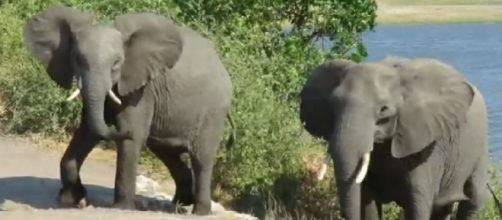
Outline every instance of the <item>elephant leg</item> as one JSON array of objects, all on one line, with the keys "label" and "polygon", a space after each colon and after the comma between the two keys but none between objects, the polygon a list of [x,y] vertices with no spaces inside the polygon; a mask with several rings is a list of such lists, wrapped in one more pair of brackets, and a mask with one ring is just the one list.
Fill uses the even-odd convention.
[{"label": "elephant leg", "polygon": [[477,211],[481,209],[484,205],[486,201],[489,196],[489,192],[486,185],[488,177],[487,167],[486,163],[480,162],[476,168],[473,174],[467,181],[464,187],[464,191],[469,199],[460,202],[458,206],[457,212],[456,219],[461,220],[466,220],[475,219],[475,215]]},{"label": "elephant leg", "polygon": [[453,208],[453,204],[449,204],[439,208],[434,209],[432,213],[431,220],[450,220],[451,218],[451,213]]},{"label": "elephant leg", "polygon": [[411,203],[405,207],[405,219],[410,220],[429,220],[431,216],[432,212],[431,209],[431,205],[429,205],[429,202],[425,201],[422,199],[414,198]]},{"label": "elephant leg", "polygon": [[82,118],[79,128],[75,132],[60,162],[60,176],[62,184],[62,187],[59,192],[58,199],[63,206],[76,206],[82,208],[87,205],[85,198],[87,192],[82,183],[79,173],[82,164],[85,159],[94,146],[99,143],[99,138],[91,134],[86,127],[85,118]]},{"label": "elephant leg", "polygon": [[177,146],[166,143],[161,144],[155,143],[149,139],[147,145],[152,152],[161,160],[168,169],[172,176],[176,185],[176,191],[173,200],[174,204],[188,205],[192,205],[194,203],[193,182],[192,172],[186,163],[181,160],[181,154],[185,152],[188,148],[188,146]]},{"label": "elephant leg", "polygon": [[428,220],[431,218],[433,206],[433,197],[434,193],[431,191],[432,185],[429,179],[424,177],[429,176],[429,169],[415,169],[409,173],[409,183],[407,193],[408,191],[408,199],[403,207],[405,212],[405,218],[408,220]]},{"label": "elephant leg", "polygon": [[221,111],[206,115],[206,116],[197,137],[193,140],[192,147],[190,154],[195,180],[195,203],[192,213],[198,215],[208,215],[211,211],[211,180],[214,162],[219,144],[220,138],[223,132],[226,115],[226,111]]},{"label": "elephant leg", "polygon": [[147,109],[154,109],[141,102],[135,106],[130,105],[117,114],[117,122],[119,131],[130,133],[132,138],[118,141],[117,152],[116,170],[114,194],[114,202],[113,207],[123,209],[136,209],[135,202],[135,191],[136,184],[137,166],[141,148],[145,145],[149,132],[153,112]]},{"label": "elephant leg", "polygon": [[361,217],[364,219],[369,220],[373,220],[382,219],[382,207],[380,202],[376,201],[373,193],[369,187],[364,183],[361,186]]}]

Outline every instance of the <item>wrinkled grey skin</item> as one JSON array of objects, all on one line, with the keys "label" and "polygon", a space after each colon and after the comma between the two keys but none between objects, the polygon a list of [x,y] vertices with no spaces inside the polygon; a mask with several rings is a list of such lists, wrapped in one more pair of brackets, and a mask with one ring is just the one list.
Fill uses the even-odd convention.
[{"label": "wrinkled grey skin", "polygon": [[[449,219],[454,202],[460,202],[457,214],[457,219],[473,219],[473,214],[482,207],[487,197],[488,154],[487,145],[487,114],[484,101],[480,92],[452,67],[434,59],[404,59],[390,57],[378,62],[358,64],[347,60],[336,60],[325,62],[312,72],[301,93],[300,117],[308,132],[329,142],[328,151],[334,161],[336,182],[343,215],[347,219],[383,219],[381,205],[393,201],[404,208],[406,219],[411,220],[438,219]],[[356,175],[362,167],[362,158],[365,153],[371,153],[368,173],[360,185],[354,181]]]},{"label": "wrinkled grey skin", "polygon": [[[211,42],[189,29],[175,26],[171,21],[161,16],[147,13],[125,15],[117,17],[113,27],[92,24],[90,15],[63,6],[53,6],[33,17],[27,24],[25,30],[25,43],[34,56],[45,65],[48,73],[54,81],[67,90],[75,78],[82,91],[83,105],[81,121],[60,163],[62,187],[59,198],[63,204],[76,205],[84,201],[86,193],[79,175],[79,170],[87,155],[100,140],[112,139],[117,141],[117,164],[115,187],[114,207],[134,209],[135,179],[140,148],[145,144],[168,168],[177,184],[174,201],[186,205],[194,204],[193,214],[209,214],[211,208],[210,185],[213,166],[219,141],[231,103],[232,87],[230,79]],[[114,102],[106,95],[111,88],[122,101],[121,105]],[[190,154],[192,167],[188,167],[179,157],[186,152]]]}]

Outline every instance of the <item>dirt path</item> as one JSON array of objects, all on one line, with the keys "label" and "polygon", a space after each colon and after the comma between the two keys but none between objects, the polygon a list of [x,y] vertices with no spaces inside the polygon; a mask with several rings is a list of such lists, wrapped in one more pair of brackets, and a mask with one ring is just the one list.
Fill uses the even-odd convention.
[{"label": "dirt path", "polygon": [[[81,171],[82,179],[88,190],[88,199],[91,206],[84,209],[63,209],[59,207],[55,198],[60,187],[59,174],[59,161],[61,156],[61,152],[43,150],[32,144],[19,138],[5,137],[0,137],[0,219],[19,219],[48,220],[71,219],[75,220],[100,219],[110,220],[115,219],[127,220],[138,219],[171,219],[175,220],[182,219],[254,219],[249,216],[225,210],[218,204],[213,205],[214,216],[200,217],[184,214],[169,214],[165,212],[145,211],[125,211],[105,208],[113,201],[113,190],[115,169],[111,164],[89,159],[85,161]],[[148,204],[148,210],[166,210],[170,203],[169,189],[162,188],[152,180],[140,175],[137,184],[137,193],[143,204]],[[152,204],[156,204],[157,209],[151,208]]]}]

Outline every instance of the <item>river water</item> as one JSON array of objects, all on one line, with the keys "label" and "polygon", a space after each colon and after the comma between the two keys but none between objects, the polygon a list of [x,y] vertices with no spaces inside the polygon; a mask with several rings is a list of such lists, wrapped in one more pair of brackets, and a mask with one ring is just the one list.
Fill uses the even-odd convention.
[{"label": "river water", "polygon": [[488,108],[490,125],[490,151],[493,159],[502,162],[502,24],[448,24],[446,25],[403,25],[377,26],[375,30],[364,34],[363,38],[369,54],[367,61],[372,61],[381,59],[388,55],[396,55],[410,58],[417,57],[430,57],[439,59],[453,66],[462,72],[474,84],[480,89],[486,100]]}]

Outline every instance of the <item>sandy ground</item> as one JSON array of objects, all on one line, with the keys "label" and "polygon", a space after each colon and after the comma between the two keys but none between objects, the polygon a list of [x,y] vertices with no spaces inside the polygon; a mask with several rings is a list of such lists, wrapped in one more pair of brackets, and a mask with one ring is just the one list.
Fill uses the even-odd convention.
[{"label": "sandy ground", "polygon": [[378,2],[377,19],[377,23],[397,23],[395,24],[404,23],[444,23],[467,22],[502,22],[502,4],[490,5],[391,5],[380,2]]},{"label": "sandy ground", "polygon": [[[88,191],[88,200],[91,205],[83,209],[68,209],[60,208],[56,200],[56,196],[60,187],[59,174],[59,163],[61,152],[44,150],[27,141],[17,138],[0,136],[0,219],[16,219],[48,220],[71,219],[75,220],[102,219],[110,220],[115,219],[127,220],[138,219],[150,220],[151,219],[254,219],[252,217],[225,210],[221,205],[213,203],[213,215],[201,217],[185,214],[170,214],[158,211],[129,211],[106,208],[112,203],[115,169],[112,164],[90,159],[86,160],[81,171],[81,176]],[[149,210],[169,210],[170,204],[169,199],[171,198],[169,194],[172,189],[167,189],[154,181],[141,175],[137,182],[137,188],[138,200]],[[157,208],[150,207],[155,205]]]}]

